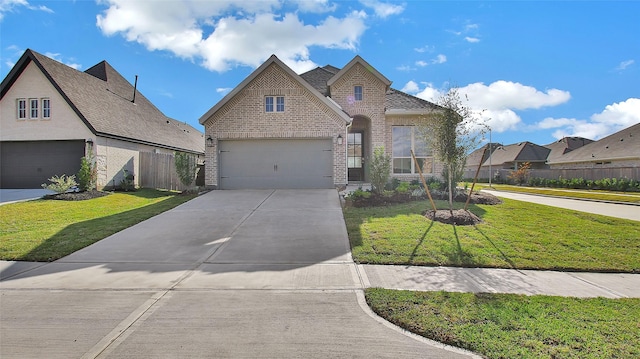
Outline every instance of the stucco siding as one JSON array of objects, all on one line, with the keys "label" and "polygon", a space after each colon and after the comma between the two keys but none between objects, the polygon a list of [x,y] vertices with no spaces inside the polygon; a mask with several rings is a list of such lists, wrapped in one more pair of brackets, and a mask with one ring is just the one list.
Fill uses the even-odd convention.
[{"label": "stucco siding", "polygon": [[[0,140],[5,141],[61,140],[94,139],[93,135],[84,123],[76,114],[64,99],[32,61],[22,73],[19,80],[12,85],[0,102],[1,119]],[[27,99],[27,112],[29,108],[29,99],[34,98],[39,99],[38,119],[30,119],[28,112],[27,119],[18,119],[16,105],[19,98]],[[51,117],[47,119],[42,118],[42,98],[49,98],[51,105]]]},{"label": "stucco siding", "polygon": [[[338,135],[345,137],[346,122],[339,115],[277,65],[271,64],[209,118],[205,122],[205,138],[212,137],[212,145],[206,149],[205,182],[207,186],[218,186],[218,141],[233,139],[290,139],[319,138],[332,139],[333,147],[333,176],[335,185],[346,184],[346,140],[340,146],[336,140]],[[285,112],[265,112],[265,96],[285,96]]]}]

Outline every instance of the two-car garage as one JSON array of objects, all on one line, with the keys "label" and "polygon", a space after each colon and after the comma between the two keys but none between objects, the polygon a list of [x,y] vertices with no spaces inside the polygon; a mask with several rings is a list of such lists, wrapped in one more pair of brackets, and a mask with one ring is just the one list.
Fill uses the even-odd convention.
[{"label": "two-car garage", "polygon": [[333,152],[331,139],[252,139],[250,140],[221,140],[218,144],[218,159],[220,179],[219,184],[219,189],[267,189],[330,188],[334,188],[333,171]]},{"label": "two-car garage", "polygon": [[80,162],[85,153],[85,140],[67,140],[65,141],[0,141],[0,188],[40,188],[41,184],[48,183],[48,178],[57,175],[75,175],[80,167]]}]

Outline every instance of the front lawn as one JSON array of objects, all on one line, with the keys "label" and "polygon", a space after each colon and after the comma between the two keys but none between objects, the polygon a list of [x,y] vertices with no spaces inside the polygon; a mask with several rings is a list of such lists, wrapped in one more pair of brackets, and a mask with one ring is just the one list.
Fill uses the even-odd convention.
[{"label": "front lawn", "polygon": [[595,298],[583,299],[546,296],[528,296],[509,294],[426,292],[400,291],[375,288],[366,290],[366,301],[376,313],[395,324],[422,336],[444,343],[470,350],[488,358],[640,358],[640,331],[638,325],[640,314],[640,299],[617,299]]},{"label": "front lawn", "polygon": [[[469,208],[485,222],[475,226],[454,226],[428,220],[422,213],[430,207],[428,201],[422,201],[390,206],[361,208],[346,207],[344,214],[354,259],[359,263],[380,264],[399,264],[557,270],[631,272],[640,272],[640,222],[613,218],[519,201],[505,199],[502,205],[474,205]],[[438,208],[448,208],[445,202],[437,201]]]},{"label": "front lawn", "polygon": [[45,261],[56,260],[131,226],[179,205],[195,197],[179,195],[175,192],[142,189],[135,192],[115,193],[103,197],[80,201],[38,200],[11,204],[0,206],[0,260]]}]

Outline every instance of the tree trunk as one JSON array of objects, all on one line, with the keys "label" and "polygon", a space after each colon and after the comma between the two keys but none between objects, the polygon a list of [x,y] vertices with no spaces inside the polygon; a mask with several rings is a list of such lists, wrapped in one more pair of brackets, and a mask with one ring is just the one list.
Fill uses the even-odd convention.
[{"label": "tree trunk", "polygon": [[453,179],[453,166],[449,164],[448,179],[449,199],[449,208],[452,215],[453,213],[453,183],[452,185]]}]

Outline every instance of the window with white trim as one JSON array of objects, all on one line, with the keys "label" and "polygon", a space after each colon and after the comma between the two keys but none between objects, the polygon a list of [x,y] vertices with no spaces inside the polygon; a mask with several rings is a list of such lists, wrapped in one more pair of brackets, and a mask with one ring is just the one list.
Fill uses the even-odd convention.
[{"label": "window with white trim", "polygon": [[23,98],[19,98],[21,99],[17,99],[17,105],[16,103],[17,113],[17,118],[20,119],[26,119],[27,117],[27,100]]},{"label": "window with white trim", "polygon": [[29,99],[30,109],[30,119],[37,119],[38,117],[38,108],[39,100],[37,99]]},{"label": "window with white trim", "polygon": [[[284,96],[266,96],[265,99],[265,112],[278,112],[284,112],[285,110],[285,100]],[[275,103],[275,108],[274,105],[274,101]]]},{"label": "window with white trim", "polygon": [[49,98],[44,98],[41,100],[42,104],[42,118],[45,119],[49,119],[51,116],[51,103]]},{"label": "window with white trim", "polygon": [[392,140],[393,144],[392,151],[393,174],[417,174],[418,170],[416,167],[411,155],[411,150],[413,150],[417,160],[424,174],[429,174],[433,173],[434,167],[433,153],[429,149],[424,138],[422,138],[419,130],[413,126],[392,126]]},{"label": "window with white trim", "polygon": [[363,99],[363,86],[357,85],[358,86],[354,86],[354,100],[357,101],[362,101]]}]

